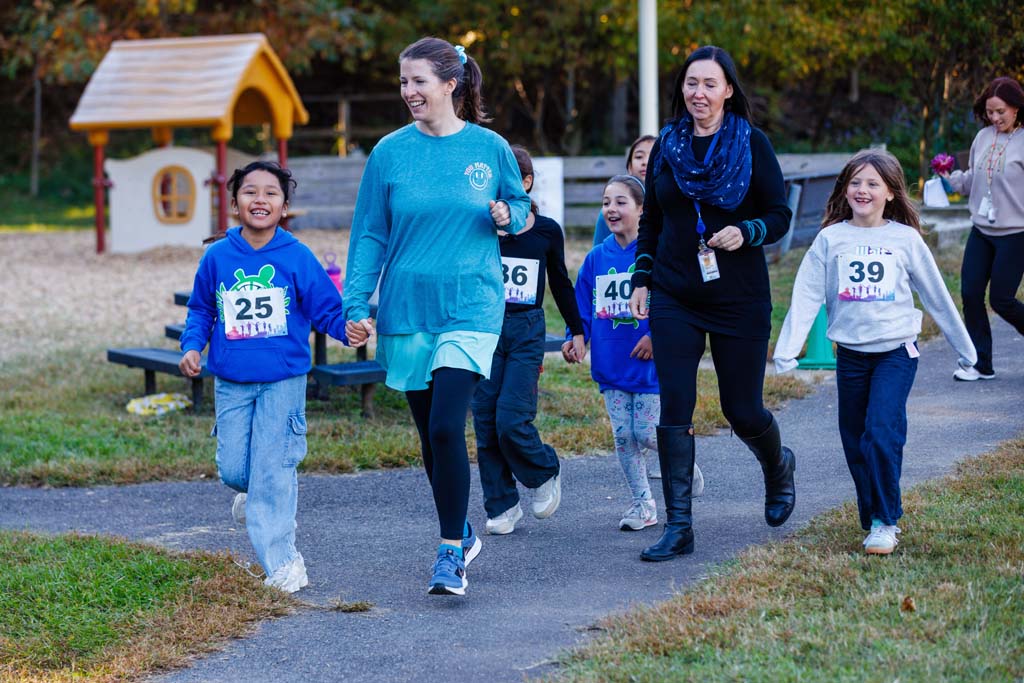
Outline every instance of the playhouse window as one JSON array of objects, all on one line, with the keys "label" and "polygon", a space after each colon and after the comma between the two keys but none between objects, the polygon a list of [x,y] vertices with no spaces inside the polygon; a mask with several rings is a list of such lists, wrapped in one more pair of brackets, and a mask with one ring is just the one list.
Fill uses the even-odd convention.
[{"label": "playhouse window", "polygon": [[155,174],[153,182],[153,198],[155,215],[162,223],[173,224],[187,223],[192,217],[196,198],[196,191],[195,182],[192,175],[186,168],[179,166],[168,166],[161,169]]}]

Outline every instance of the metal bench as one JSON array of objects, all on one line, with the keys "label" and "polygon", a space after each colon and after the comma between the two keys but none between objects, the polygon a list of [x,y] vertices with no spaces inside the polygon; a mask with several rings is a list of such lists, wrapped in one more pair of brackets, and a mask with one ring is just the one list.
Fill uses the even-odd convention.
[{"label": "metal bench", "polygon": [[312,366],[311,373],[317,383],[317,397],[326,399],[326,387],[331,386],[360,386],[361,394],[361,415],[368,418],[373,416],[373,396],[376,383],[384,382],[387,373],[376,360],[356,360],[358,361],[333,364],[320,364]]},{"label": "metal bench", "polygon": [[[158,348],[120,348],[107,350],[107,358],[109,362],[125,365],[129,367],[144,369],[145,395],[156,393],[156,371],[182,377],[178,364],[181,358],[181,353],[174,350]],[[203,393],[203,377],[211,375],[206,368],[206,360],[203,356],[200,376],[190,379],[194,409],[201,405]]]}]

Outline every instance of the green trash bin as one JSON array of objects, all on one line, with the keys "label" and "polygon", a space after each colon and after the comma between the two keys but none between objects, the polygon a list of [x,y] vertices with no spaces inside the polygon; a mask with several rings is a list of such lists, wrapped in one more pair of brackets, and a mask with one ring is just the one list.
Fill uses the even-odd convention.
[{"label": "green trash bin", "polygon": [[836,359],[833,351],[832,342],[826,337],[827,327],[827,318],[826,309],[823,304],[809,332],[807,354],[798,362],[798,369],[817,369],[834,370],[836,366]]}]

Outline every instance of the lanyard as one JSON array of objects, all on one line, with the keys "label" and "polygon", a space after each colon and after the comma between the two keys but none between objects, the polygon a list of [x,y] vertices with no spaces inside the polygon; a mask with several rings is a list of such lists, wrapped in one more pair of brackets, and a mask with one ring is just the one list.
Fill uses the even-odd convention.
[{"label": "lanyard", "polygon": [[[704,245],[703,235],[707,229],[702,218],[700,203],[695,199],[693,199],[694,204],[697,215],[696,231],[698,234],[702,249]],[[703,163],[706,167],[711,158],[717,143],[721,129],[714,134],[714,135],[706,153]]]}]

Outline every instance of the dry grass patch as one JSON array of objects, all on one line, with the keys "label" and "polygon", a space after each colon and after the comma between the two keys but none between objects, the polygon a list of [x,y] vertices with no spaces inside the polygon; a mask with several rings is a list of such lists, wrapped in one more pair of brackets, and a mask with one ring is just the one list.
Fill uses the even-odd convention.
[{"label": "dry grass patch", "polygon": [[852,504],[821,516],[791,540],[751,549],[698,585],[664,603],[612,617],[601,624],[608,633],[568,657],[561,681],[767,681],[952,680],[1019,681],[1024,674],[1024,517],[1024,438],[1005,444],[994,453],[961,463],[956,475],[916,487],[905,494],[902,542],[894,556],[866,556],[859,547],[863,536]]}]

